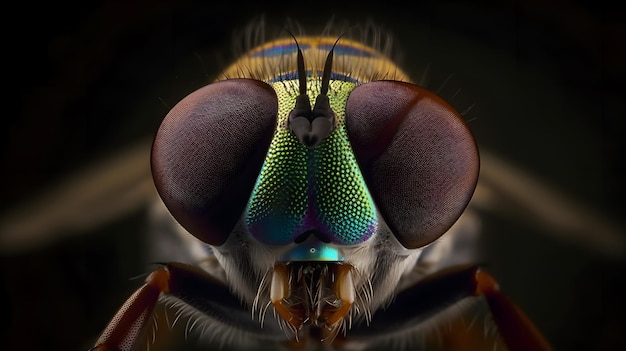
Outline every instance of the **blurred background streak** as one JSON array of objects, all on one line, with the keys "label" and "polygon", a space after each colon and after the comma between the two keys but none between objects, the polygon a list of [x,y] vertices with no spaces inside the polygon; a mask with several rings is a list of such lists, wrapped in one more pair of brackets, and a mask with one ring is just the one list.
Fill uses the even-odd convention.
[{"label": "blurred background streak", "polygon": [[114,1],[19,3],[5,13],[18,23],[5,31],[5,77],[9,77],[9,112],[5,114],[2,131],[2,196],[0,222],[0,296],[5,305],[0,316],[0,348],[11,350],[85,350],[92,344],[111,316],[142,281],[133,279],[151,268],[146,261],[148,203],[154,194],[148,171],[149,142],[164,115],[184,96],[211,81],[232,58],[233,34],[262,13],[272,33],[284,26],[287,16],[301,24],[306,33],[317,34],[334,14],[335,22],[364,23],[370,20],[393,35],[399,66],[464,112],[483,154],[483,173],[473,206],[480,215],[484,234],[479,255],[506,290],[530,315],[558,350],[626,350],[626,273],[624,219],[625,175],[626,29],[624,11],[606,1],[549,1],[439,1],[413,2],[414,8],[388,1],[366,2],[354,7],[326,2],[252,2],[228,1],[219,6],[204,2],[172,1]]}]

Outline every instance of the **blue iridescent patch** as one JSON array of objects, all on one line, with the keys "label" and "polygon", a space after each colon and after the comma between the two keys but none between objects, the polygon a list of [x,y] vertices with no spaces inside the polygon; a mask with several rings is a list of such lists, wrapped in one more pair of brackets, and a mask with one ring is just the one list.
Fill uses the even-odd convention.
[{"label": "blue iridescent patch", "polygon": [[[299,47],[294,43],[288,43],[286,44],[278,45],[274,45],[260,50],[256,52],[251,53],[251,57],[272,57],[284,55],[288,55],[296,53]],[[302,44],[300,46],[301,50],[305,50],[311,47],[310,45]]]}]

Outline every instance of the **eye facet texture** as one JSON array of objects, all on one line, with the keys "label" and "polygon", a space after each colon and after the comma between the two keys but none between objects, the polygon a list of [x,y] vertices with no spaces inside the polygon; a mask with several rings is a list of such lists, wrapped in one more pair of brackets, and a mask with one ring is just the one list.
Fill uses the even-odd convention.
[{"label": "eye facet texture", "polygon": [[362,85],[354,89],[348,99],[346,109],[346,128],[355,154],[370,192],[384,219],[396,237],[403,246],[410,249],[419,248],[435,240],[443,234],[454,224],[466,207],[475,189],[479,171],[479,157],[474,138],[460,115],[447,103],[432,93],[413,84],[394,81],[377,81]]},{"label": "eye facet texture", "polygon": [[165,117],[156,135],[152,150],[152,171],[156,187],[163,201],[176,220],[187,230],[199,239],[209,244],[218,246],[224,243],[244,211],[262,165],[276,126],[278,103],[274,90],[265,83],[250,79],[231,79],[208,85],[190,94],[177,104]]}]

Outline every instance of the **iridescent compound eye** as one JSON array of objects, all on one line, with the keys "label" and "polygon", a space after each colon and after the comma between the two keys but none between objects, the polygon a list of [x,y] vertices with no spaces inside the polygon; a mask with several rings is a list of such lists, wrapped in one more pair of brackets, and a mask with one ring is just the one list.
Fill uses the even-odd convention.
[{"label": "iridescent compound eye", "polygon": [[175,106],[164,119],[156,135],[152,150],[152,171],[156,187],[163,201],[177,221],[187,230],[199,239],[211,245],[220,245],[225,242],[245,208],[262,165],[276,126],[278,104],[276,94],[270,86],[262,82],[250,79],[230,79],[205,86],[186,97]]},{"label": "iridescent compound eye", "polygon": [[467,206],[477,183],[479,168],[479,158],[474,138],[461,117],[451,106],[430,92],[412,84],[394,81],[378,81],[362,85],[354,89],[348,99],[346,109],[346,127],[350,141],[368,187],[376,204],[384,219],[401,244],[410,249],[421,247],[437,239],[453,225]]}]

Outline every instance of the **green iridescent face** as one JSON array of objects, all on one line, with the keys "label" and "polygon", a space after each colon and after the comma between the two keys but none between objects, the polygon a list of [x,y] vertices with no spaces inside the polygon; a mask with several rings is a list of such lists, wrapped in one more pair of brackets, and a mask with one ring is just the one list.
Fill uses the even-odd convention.
[{"label": "green iridescent face", "polygon": [[[350,92],[356,87],[356,83],[335,80],[331,81],[328,95],[331,107],[335,114],[336,129],[314,149],[307,149],[287,127],[287,118],[295,103],[298,80],[277,82],[272,84],[278,97],[278,125],[265,160],[246,209],[246,223],[252,236],[261,242],[270,245],[281,245],[302,241],[312,233],[323,242],[341,245],[352,245],[364,242],[374,235],[378,225],[375,207],[356,160],[345,127],[345,106]],[[307,94],[313,102],[320,91],[319,80],[309,79]]]}]

